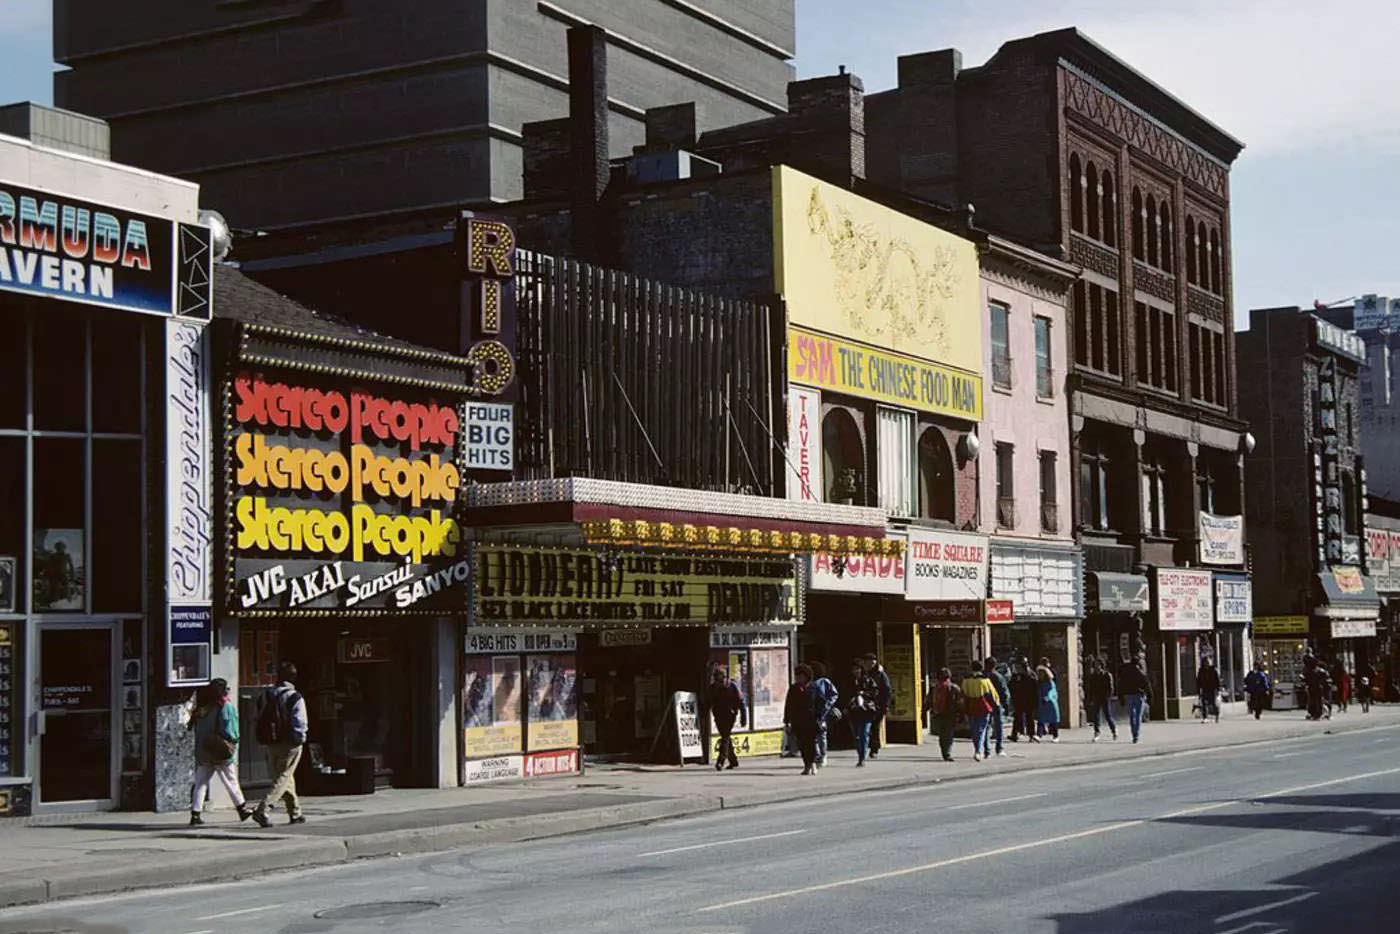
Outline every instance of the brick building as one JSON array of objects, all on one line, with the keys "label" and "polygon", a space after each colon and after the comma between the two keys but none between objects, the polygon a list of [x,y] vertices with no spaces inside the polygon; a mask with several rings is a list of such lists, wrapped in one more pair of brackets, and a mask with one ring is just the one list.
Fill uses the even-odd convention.
[{"label": "brick building", "polygon": [[270,229],[444,205],[514,199],[521,194],[521,125],[562,112],[569,91],[564,36],[569,27],[591,22],[604,29],[612,67],[611,95],[601,103],[618,156],[641,140],[644,109],[677,100],[696,101],[702,126],[724,126],[782,111],[782,91],[793,75],[794,2],[781,0],[756,6],[730,0],[575,0],[561,4],[463,0],[283,0],[231,0],[215,3],[156,0],[123,7],[55,0],[54,58],[69,69],[55,75],[55,102],[60,106],[110,121],[114,156],[125,162],[195,180],[236,227]]},{"label": "brick building", "polygon": [[1249,330],[1237,334],[1239,370],[1258,375],[1240,386],[1240,414],[1248,419],[1259,444],[1246,463],[1247,500],[1257,588],[1256,648],[1276,684],[1275,702],[1288,703],[1277,687],[1297,684],[1303,651],[1310,647],[1320,656],[1342,660],[1349,672],[1366,659],[1378,664],[1376,641],[1380,602],[1372,572],[1364,563],[1366,476],[1361,450],[1360,375],[1367,351],[1361,337],[1307,310],[1289,307],[1251,310]]},{"label": "brick building", "polygon": [[[1210,606],[1217,572],[1190,570],[1203,565],[1201,522],[1210,522],[1234,544],[1209,558],[1221,568],[1243,571],[1241,454],[1246,427],[1235,408],[1229,232],[1229,171],[1243,145],[1076,30],[1066,29],[1007,42],[980,67],[964,68],[956,49],[901,57],[898,87],[866,98],[867,162],[871,180],[924,198],[975,205],[980,223],[1085,269],[1070,303],[1073,361],[1069,375],[1077,524],[1084,549],[1091,599],[1083,631],[1085,651],[1124,660],[1144,650],[1157,693],[1154,715],[1181,716],[1195,692],[1195,669],[1204,654],[1217,658],[1231,696],[1243,675],[1243,626],[1218,627]],[[1155,599],[1158,584],[1176,597],[1167,605]]]}]

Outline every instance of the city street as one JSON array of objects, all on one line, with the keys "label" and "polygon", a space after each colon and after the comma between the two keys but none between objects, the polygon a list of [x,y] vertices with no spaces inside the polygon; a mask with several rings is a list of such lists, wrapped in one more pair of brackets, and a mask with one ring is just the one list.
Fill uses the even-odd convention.
[{"label": "city street", "polygon": [[1224,750],[1000,776],[942,786],[841,796],[528,843],[473,848],[250,879],[233,884],[172,889],[0,912],[0,931],[301,932],[374,930],[435,931],[484,926],[492,930],[725,931],[884,931],[1205,932],[1235,934],[1334,929],[1341,920],[1355,930],[1382,930],[1393,921],[1393,882],[1400,868],[1400,730],[1387,727]]}]

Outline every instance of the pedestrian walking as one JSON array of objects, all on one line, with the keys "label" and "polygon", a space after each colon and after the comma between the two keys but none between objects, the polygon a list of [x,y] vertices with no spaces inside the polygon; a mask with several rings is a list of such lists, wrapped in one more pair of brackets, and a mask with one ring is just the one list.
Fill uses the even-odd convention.
[{"label": "pedestrian walking", "polygon": [[875,682],[877,689],[875,716],[871,723],[869,753],[871,759],[877,758],[882,746],[882,728],[893,699],[892,682],[887,672],[880,663],[875,653],[871,652],[863,656],[862,663],[866,672]]},{"label": "pedestrian walking", "polygon": [[1151,694],[1150,682],[1145,672],[1138,662],[1133,661],[1124,669],[1121,681],[1121,689],[1127,705],[1132,742],[1136,745],[1139,741],[1142,723],[1145,709]]},{"label": "pedestrian walking", "polygon": [[1218,700],[1218,693],[1220,689],[1220,679],[1211,659],[1207,656],[1202,659],[1201,665],[1197,673],[1197,684],[1201,714],[1201,722],[1205,724],[1208,716],[1213,715],[1215,722],[1219,722],[1220,710]]},{"label": "pedestrian walking", "polygon": [[1100,735],[1100,716],[1105,720],[1113,740],[1117,740],[1116,726],[1112,709],[1114,702],[1114,679],[1101,658],[1095,656],[1090,663],[1090,670],[1084,681],[1084,688],[1089,719],[1093,727],[1093,736],[1090,742],[1098,742]]},{"label": "pedestrian walking", "polygon": [[1343,713],[1347,712],[1351,697],[1351,678],[1342,661],[1338,659],[1334,664],[1332,673],[1334,682],[1338,710]]},{"label": "pedestrian walking", "polygon": [[253,814],[245,799],[235,772],[239,739],[239,721],[237,712],[229,697],[227,681],[215,678],[210,684],[199,689],[187,726],[194,734],[195,775],[191,791],[191,827],[204,824],[202,814],[210,793],[212,781],[216,776],[234,804],[240,821],[246,820]]},{"label": "pedestrian walking", "polygon": [[268,771],[274,780],[266,796],[254,809],[251,815],[262,827],[272,826],[267,810],[281,799],[285,804],[290,824],[306,823],[295,786],[295,771],[308,735],[307,708],[303,697],[296,689],[297,668],[292,662],[281,662],[278,668],[279,682],[264,693],[256,723],[257,739],[264,747]]},{"label": "pedestrian walking", "polygon": [[1010,739],[1016,743],[1023,732],[1030,741],[1035,741],[1036,710],[1038,703],[1038,690],[1035,675],[1031,672],[1027,659],[1019,658],[1015,664],[1009,686],[1013,711],[1013,727]]},{"label": "pedestrian walking", "polygon": [[858,756],[857,767],[863,767],[869,754],[870,740],[878,709],[879,686],[876,681],[867,671],[861,659],[852,663],[851,673],[852,685],[851,693],[846,704],[846,715]]},{"label": "pedestrian walking", "polygon": [[952,682],[950,669],[944,667],[939,669],[936,680],[926,700],[925,705],[931,714],[933,732],[937,735],[940,749],[944,761],[955,761],[952,752],[956,725],[964,704],[963,696],[959,687]]},{"label": "pedestrian walking", "polygon": [[1306,715],[1308,720],[1319,720],[1323,718],[1325,697],[1328,690],[1328,681],[1325,671],[1314,655],[1309,654],[1304,657],[1304,674],[1303,679]]},{"label": "pedestrian walking", "polygon": [[1059,721],[1060,717],[1058,689],[1048,659],[1042,658],[1036,670],[1038,696],[1037,709],[1037,736],[1043,736],[1048,732],[1052,743],[1058,743]]},{"label": "pedestrian walking", "polygon": [[989,718],[982,751],[983,756],[989,758],[995,752],[995,756],[1003,756],[1003,730],[1004,718],[1010,711],[1010,689],[1006,678],[998,669],[997,658],[988,656],[983,665],[984,675],[992,682],[997,698],[997,703]]},{"label": "pedestrian walking", "polygon": [[960,686],[964,701],[964,710],[968,721],[974,761],[981,761],[986,743],[986,733],[991,713],[998,706],[999,701],[994,684],[978,666],[974,665],[968,672]]},{"label": "pedestrian walking", "polygon": [[733,769],[739,766],[732,736],[736,718],[741,726],[747,726],[746,706],[739,687],[729,676],[725,667],[717,664],[713,667],[711,681],[707,688],[706,697],[708,707],[718,735],[715,757],[715,767],[717,771],[726,767]]},{"label": "pedestrian walking", "polygon": [[793,684],[789,688],[784,711],[784,725],[791,730],[798,746],[804,767],[801,775],[815,775],[815,745],[816,741],[818,701],[816,692],[812,687],[812,669],[803,663],[795,668]]},{"label": "pedestrian walking", "polygon": [[1373,695],[1375,675],[1374,667],[1368,662],[1364,662],[1356,671],[1357,698],[1363,713],[1368,713],[1372,700]]},{"label": "pedestrian walking", "polygon": [[815,766],[819,769],[825,766],[828,748],[828,736],[830,720],[834,717],[839,719],[840,715],[838,707],[839,693],[834,683],[827,676],[824,664],[818,661],[808,663],[813,672],[813,689],[817,692],[818,704],[817,732],[815,752]]},{"label": "pedestrian walking", "polygon": [[1247,701],[1247,708],[1256,720],[1260,719],[1265,703],[1271,692],[1271,686],[1267,673],[1256,665],[1246,675],[1244,685]]}]

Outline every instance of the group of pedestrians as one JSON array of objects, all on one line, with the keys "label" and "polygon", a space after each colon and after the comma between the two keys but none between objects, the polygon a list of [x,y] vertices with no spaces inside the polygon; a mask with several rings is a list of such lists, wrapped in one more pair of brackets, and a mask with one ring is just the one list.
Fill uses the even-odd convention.
[{"label": "group of pedestrians", "polygon": [[960,721],[966,721],[975,761],[1004,755],[1005,720],[1012,722],[1011,742],[1018,742],[1023,733],[1031,743],[1048,736],[1051,742],[1058,742],[1060,711],[1058,690],[1049,660],[1043,657],[1033,671],[1025,658],[1014,660],[1009,681],[1002,673],[996,658],[990,657],[978,664],[974,663],[959,683],[954,683],[951,670],[945,667],[940,669],[925,701],[943,760],[953,761],[954,734]]},{"label": "group of pedestrians", "polygon": [[[830,728],[844,719],[850,732],[857,754],[857,767],[863,767],[869,759],[877,758],[881,748],[881,725],[889,710],[893,699],[892,681],[875,654],[870,653],[852,662],[849,677],[849,692],[844,699],[820,662],[797,665],[784,707],[784,727],[791,734],[803,761],[803,775],[813,775],[826,764]],[[716,717],[715,723],[723,744],[727,728]],[[714,677],[727,680],[727,674],[717,667]],[[738,763],[731,759],[729,767],[734,768]]]},{"label": "group of pedestrians", "polygon": [[1348,710],[1355,690],[1355,698],[1364,713],[1369,712],[1374,690],[1375,670],[1368,662],[1359,666],[1354,679],[1339,659],[1329,663],[1319,658],[1309,650],[1303,660],[1304,671],[1303,678],[1304,702],[1309,720],[1330,719],[1334,709],[1343,713]]},{"label": "group of pedestrians", "polygon": [[294,684],[297,674],[294,664],[283,662],[279,667],[279,682],[263,692],[256,721],[257,740],[262,744],[273,784],[261,802],[254,806],[245,799],[236,772],[240,734],[239,718],[225,679],[215,679],[198,691],[186,726],[193,736],[195,771],[191,794],[190,826],[203,825],[203,814],[214,779],[219,780],[235,807],[240,821],[252,819],[262,827],[272,826],[268,811],[281,799],[285,804],[290,824],[306,823],[296,791],[294,775],[308,731],[306,704]]}]

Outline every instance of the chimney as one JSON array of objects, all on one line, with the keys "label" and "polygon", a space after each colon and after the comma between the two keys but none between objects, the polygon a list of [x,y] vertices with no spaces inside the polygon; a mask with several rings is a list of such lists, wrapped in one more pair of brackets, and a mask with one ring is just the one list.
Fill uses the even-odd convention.
[{"label": "chimney", "polygon": [[569,131],[572,166],[570,174],[572,210],[572,247],[575,257],[589,261],[599,261],[605,241],[605,223],[601,203],[610,179],[610,156],[606,34],[598,26],[577,26],[569,29],[567,37],[569,76]]},{"label": "chimney", "polygon": [[864,94],[863,83],[857,75],[845,73],[844,66],[838,74],[791,82],[788,86],[788,107],[793,130],[788,160],[794,167],[810,171],[844,187],[850,187],[854,179],[866,178]]},{"label": "chimney", "polygon": [[916,196],[948,205],[959,204],[958,77],[962,67],[962,54],[954,48],[903,56],[898,59],[898,87],[896,91],[895,120],[887,132],[872,140],[872,145],[884,149],[892,146],[898,153],[898,187]]},{"label": "chimney", "polygon": [[697,111],[695,102],[648,108],[645,113],[645,146],[637,149],[652,152],[676,150],[694,150],[697,136]]}]

